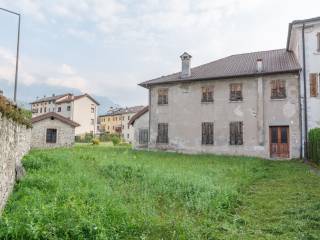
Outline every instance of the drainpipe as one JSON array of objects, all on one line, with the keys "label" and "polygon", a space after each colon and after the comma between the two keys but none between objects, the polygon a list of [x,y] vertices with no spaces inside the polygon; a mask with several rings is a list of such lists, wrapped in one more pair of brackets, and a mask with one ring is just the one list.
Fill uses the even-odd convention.
[{"label": "drainpipe", "polygon": [[298,86],[299,92],[298,96],[299,102],[299,123],[300,139],[300,159],[304,158],[303,157],[303,143],[304,141],[302,133],[302,107],[301,98],[302,100],[301,91],[301,70],[299,73],[298,82]]},{"label": "drainpipe", "polygon": [[148,151],[150,147],[150,139],[151,131],[150,133],[151,127],[150,123],[151,125],[151,87],[149,87],[149,110],[148,108],[149,112],[149,119],[148,134]]},{"label": "drainpipe", "polygon": [[303,54],[303,70],[304,94],[304,125],[305,137],[304,142],[305,140],[305,151],[304,160],[306,161],[308,158],[308,125],[307,106],[307,98],[306,79],[306,65],[305,46],[305,25],[303,22],[302,29],[302,36]]}]

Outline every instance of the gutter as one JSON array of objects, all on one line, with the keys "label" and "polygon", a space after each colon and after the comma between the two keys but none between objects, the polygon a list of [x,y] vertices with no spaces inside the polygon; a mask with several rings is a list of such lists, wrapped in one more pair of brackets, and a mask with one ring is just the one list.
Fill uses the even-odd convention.
[{"label": "gutter", "polygon": [[305,143],[304,160],[307,160],[308,158],[308,125],[307,106],[307,99],[306,80],[306,65],[305,46],[305,23],[303,23],[302,28],[302,41],[303,59],[303,71],[304,93],[304,128],[305,134],[304,139]]},{"label": "gutter", "polygon": [[273,72],[249,74],[235,75],[226,76],[214,77],[198,78],[184,79],[180,79],[169,81],[164,82],[148,83],[143,83],[137,84],[140,86],[148,89],[151,87],[149,86],[158,85],[169,84],[184,83],[188,83],[200,81],[213,80],[233,79],[236,78],[250,77],[255,78],[264,76],[268,76],[278,74],[287,74],[291,73],[293,74],[297,73],[299,74],[301,70],[301,68],[296,68],[298,69],[294,69],[285,71],[279,71]]}]

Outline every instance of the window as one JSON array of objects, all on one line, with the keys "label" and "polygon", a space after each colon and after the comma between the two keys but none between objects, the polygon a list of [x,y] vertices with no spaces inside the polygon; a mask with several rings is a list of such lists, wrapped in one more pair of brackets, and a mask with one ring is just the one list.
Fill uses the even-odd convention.
[{"label": "window", "polygon": [[128,120],[130,120],[130,116],[128,116]]},{"label": "window", "polygon": [[47,111],[47,108],[45,106],[44,108],[44,113],[48,112]]},{"label": "window", "polygon": [[230,125],[230,145],[243,145],[243,122],[231,122]]},{"label": "window", "polygon": [[159,123],[158,126],[158,130],[157,143],[168,143],[168,124],[166,123]]},{"label": "window", "polygon": [[148,130],[146,129],[139,129],[139,144],[148,144]]},{"label": "window", "polygon": [[284,80],[274,80],[272,81],[271,82],[271,99],[282,99],[286,98],[286,81]]},{"label": "window", "polygon": [[211,122],[203,122],[202,125],[202,144],[205,145],[213,145],[214,143],[214,136],[213,123]]},{"label": "window", "polygon": [[213,102],[213,87],[202,87],[202,95],[201,102],[204,103],[209,102]]},{"label": "window", "polygon": [[310,96],[313,97],[317,97],[318,95],[318,83],[317,74],[315,73],[310,73],[309,77],[310,85]]},{"label": "window", "polygon": [[127,139],[129,139],[130,135],[128,133],[127,135]]},{"label": "window", "polygon": [[241,101],[243,100],[242,93],[242,84],[230,84],[230,101]]},{"label": "window", "polygon": [[67,111],[71,111],[71,106],[67,106]]},{"label": "window", "polygon": [[168,104],[168,90],[166,87],[165,89],[161,88],[163,89],[158,89],[158,104],[160,105],[164,105]]},{"label": "window", "polygon": [[95,112],[95,108],[93,107],[91,107],[91,113],[94,113]]},{"label": "window", "polygon": [[317,34],[317,51],[320,52],[320,32],[318,33]]},{"label": "window", "polygon": [[58,107],[58,112],[61,112],[61,107]]},{"label": "window", "polygon": [[46,142],[49,143],[56,143],[57,139],[57,129],[47,129],[46,136]]},{"label": "window", "polygon": [[42,108],[40,108],[40,113],[42,113]]},{"label": "window", "polygon": [[94,125],[94,119],[91,119],[91,125]]}]

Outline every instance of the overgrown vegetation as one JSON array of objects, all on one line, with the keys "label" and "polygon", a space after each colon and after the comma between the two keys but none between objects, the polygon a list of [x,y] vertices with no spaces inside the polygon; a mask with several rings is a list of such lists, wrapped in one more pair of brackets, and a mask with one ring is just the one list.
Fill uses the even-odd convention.
[{"label": "overgrown vegetation", "polygon": [[309,142],[309,156],[310,160],[318,164],[320,164],[320,128],[310,129],[308,136]]},{"label": "overgrown vegetation", "polygon": [[31,118],[31,112],[27,110],[18,108],[8,101],[5,97],[1,96],[0,97],[0,113],[2,114],[9,119],[26,126],[26,127],[30,128],[32,127]]},{"label": "overgrown vegetation", "polygon": [[134,151],[125,147],[109,147],[86,145],[80,145],[71,149],[35,150],[25,157],[23,163],[27,171],[26,177],[17,184],[0,221],[0,239],[189,239],[320,239],[320,233],[320,177],[309,170],[307,166],[299,162],[291,161],[279,162],[262,160],[254,158],[228,157],[205,155],[187,155],[171,153]]}]

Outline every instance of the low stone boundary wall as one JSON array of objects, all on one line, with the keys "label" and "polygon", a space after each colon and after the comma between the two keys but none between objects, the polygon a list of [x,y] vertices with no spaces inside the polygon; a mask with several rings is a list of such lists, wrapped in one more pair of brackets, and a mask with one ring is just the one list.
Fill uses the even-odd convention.
[{"label": "low stone boundary wall", "polygon": [[0,214],[3,209],[8,198],[12,190],[16,180],[23,171],[21,160],[24,155],[30,150],[31,134],[31,129],[27,129],[25,126],[15,122],[5,117],[0,113]]}]

